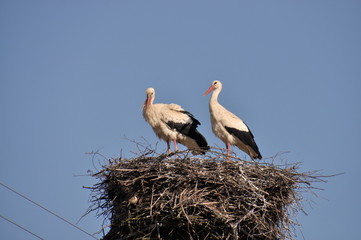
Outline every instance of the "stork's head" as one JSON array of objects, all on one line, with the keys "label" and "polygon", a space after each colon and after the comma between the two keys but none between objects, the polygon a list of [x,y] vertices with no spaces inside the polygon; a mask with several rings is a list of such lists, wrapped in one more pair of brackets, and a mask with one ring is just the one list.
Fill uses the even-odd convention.
[{"label": "stork's head", "polygon": [[145,103],[145,109],[147,109],[153,102],[155,96],[155,92],[154,88],[147,88],[146,91],[146,95],[147,97]]},{"label": "stork's head", "polygon": [[209,88],[204,94],[204,96],[208,94],[212,91],[216,89],[220,89],[218,90],[220,91],[222,87],[222,83],[218,80],[214,80]]}]

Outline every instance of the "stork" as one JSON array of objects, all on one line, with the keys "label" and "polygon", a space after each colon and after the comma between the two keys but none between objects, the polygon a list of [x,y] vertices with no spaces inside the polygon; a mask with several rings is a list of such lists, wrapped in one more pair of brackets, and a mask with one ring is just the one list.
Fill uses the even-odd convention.
[{"label": "stork", "polygon": [[227,148],[228,160],[230,156],[230,146],[235,145],[241,150],[248,154],[252,159],[261,159],[262,157],[257,145],[254,140],[254,136],[246,124],[242,120],[222,106],[218,101],[218,96],[222,89],[222,83],[216,79],[209,88],[204,94],[204,96],[208,94],[213,91],[212,95],[209,102],[209,107],[212,129],[213,133],[225,143]]},{"label": "stork", "polygon": [[151,126],[157,137],[167,142],[167,148],[168,154],[171,153],[170,147],[170,143],[172,140],[176,152],[178,149],[177,142],[188,147],[188,149],[192,150],[193,154],[204,154],[209,148],[207,141],[196,128],[200,123],[192,114],[186,111],[180,106],[176,104],[163,104],[161,103],[153,104],[155,96],[155,90],[149,87],[146,91],[146,100],[143,106],[143,116],[145,119]]}]

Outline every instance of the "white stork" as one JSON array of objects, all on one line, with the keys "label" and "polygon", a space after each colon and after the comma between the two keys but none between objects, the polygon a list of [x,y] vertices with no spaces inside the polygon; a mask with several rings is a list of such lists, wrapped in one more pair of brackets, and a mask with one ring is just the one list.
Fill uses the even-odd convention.
[{"label": "white stork", "polygon": [[213,90],[214,90],[210,99],[209,103],[209,107],[212,129],[215,135],[221,139],[226,145],[228,156],[230,156],[230,146],[235,145],[241,150],[248,154],[252,159],[261,159],[262,157],[257,145],[254,140],[254,136],[246,124],[242,120],[219,104],[218,100],[218,96],[222,89],[222,84],[219,80],[215,80],[210,87],[204,94],[204,96],[208,94]]},{"label": "white stork", "polygon": [[165,140],[167,144],[168,155],[170,152],[170,141],[173,141],[175,150],[178,151],[177,142],[178,142],[186,146],[196,154],[200,153],[204,154],[209,148],[207,141],[199,132],[196,128],[200,123],[192,114],[186,111],[180,106],[176,104],[161,104],[163,103],[153,104],[155,96],[155,90],[149,87],[146,91],[146,100],[143,106],[143,116],[148,123],[150,124],[158,138]]}]

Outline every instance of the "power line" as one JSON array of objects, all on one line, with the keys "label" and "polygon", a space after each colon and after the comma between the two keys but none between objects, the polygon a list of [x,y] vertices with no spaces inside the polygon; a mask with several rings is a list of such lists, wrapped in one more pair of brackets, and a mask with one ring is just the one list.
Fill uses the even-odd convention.
[{"label": "power line", "polygon": [[23,227],[20,225],[5,217],[1,215],[0,216],[0,217],[9,222],[20,228],[36,237],[42,240],[46,240],[45,239],[41,237],[29,230],[24,227]]},{"label": "power line", "polygon": [[0,185],[1,185],[11,191],[22,197],[27,200],[39,207],[51,214],[55,216],[65,222],[81,231],[86,234],[95,239],[99,240],[99,239],[72,223],[59,215],[44,207],[38,203],[32,200],[24,195],[20,193],[8,186],[1,182],[0,181]]}]

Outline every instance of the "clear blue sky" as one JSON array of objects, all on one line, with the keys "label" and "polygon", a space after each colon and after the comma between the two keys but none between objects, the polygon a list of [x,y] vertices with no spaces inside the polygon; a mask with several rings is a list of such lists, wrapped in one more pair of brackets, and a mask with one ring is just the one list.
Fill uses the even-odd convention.
[{"label": "clear blue sky", "polygon": [[[282,157],[289,162],[302,162],[301,171],[321,170],[325,174],[345,173],[340,176],[332,178],[325,184],[316,184],[324,191],[316,191],[321,198],[313,197],[311,205],[304,203],[308,216],[299,213],[298,217],[305,239],[355,239],[359,237],[361,191],[360,156],[361,130],[361,1],[294,1],[214,1],[210,0],[196,1],[97,1],[91,0],[39,1],[3,0],[0,4],[0,162],[0,180],[72,222],[76,222],[88,208],[90,192],[82,187],[94,184],[94,178],[77,176],[94,169],[91,156],[84,153],[98,150],[107,157],[132,157],[137,148],[123,137],[139,140],[143,137],[155,145],[158,140],[141,115],[141,106],[145,99],[145,88],[155,87],[157,95],[155,102],[176,103],[195,115],[202,124],[199,129],[212,146],[224,146],[211,132],[208,109],[209,96],[202,96],[214,79],[223,81],[223,89],[219,100],[223,105],[243,119],[250,127],[263,156],[270,157],[281,151],[291,151]],[[87,236],[22,199],[0,186],[0,214],[13,220],[46,239],[89,239]],[[35,239],[31,235],[0,219],[0,239]],[[92,233],[100,230],[102,221],[91,214],[81,221],[78,226]],[[159,150],[166,150],[166,144],[160,141]],[[241,156],[245,156],[238,149],[234,149]]]}]

